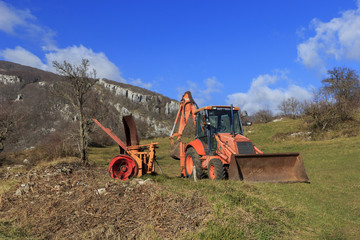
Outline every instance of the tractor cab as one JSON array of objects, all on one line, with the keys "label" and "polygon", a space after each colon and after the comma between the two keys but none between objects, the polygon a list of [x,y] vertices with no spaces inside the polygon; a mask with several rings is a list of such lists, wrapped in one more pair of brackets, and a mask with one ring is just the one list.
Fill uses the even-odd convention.
[{"label": "tractor cab", "polygon": [[239,114],[239,108],[235,107],[227,106],[209,106],[198,109],[195,113],[196,115],[196,136],[203,144],[208,154],[210,154],[217,150],[217,142],[215,139],[214,134],[221,133],[229,133],[234,136],[238,134],[243,135],[243,131],[241,121]]}]

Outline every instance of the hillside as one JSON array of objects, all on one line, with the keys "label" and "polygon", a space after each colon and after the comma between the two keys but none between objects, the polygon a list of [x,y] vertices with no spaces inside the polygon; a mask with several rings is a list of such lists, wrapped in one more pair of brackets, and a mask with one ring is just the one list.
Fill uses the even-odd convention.
[{"label": "hillside", "polygon": [[168,138],[155,138],[158,143],[157,158],[166,175],[149,176],[124,182],[113,180],[107,175],[107,164],[119,151],[118,146],[103,148],[91,148],[90,159],[92,167],[85,169],[77,163],[78,159],[63,159],[50,163],[40,163],[34,168],[17,167],[1,168],[0,237],[12,239],[71,238],[78,239],[99,238],[118,239],[116,237],[138,239],[302,239],[357,239],[360,233],[360,204],[359,200],[360,164],[358,157],[360,153],[360,136],[317,141],[295,134],[284,142],[275,137],[282,133],[299,133],[303,131],[303,121],[285,119],[281,121],[254,125],[247,129],[247,135],[256,145],[267,153],[282,152],[301,152],[311,184],[275,184],[263,183],[253,184],[237,181],[213,181],[206,179],[197,182],[179,177],[179,162],[170,158]]},{"label": "hillside", "polygon": [[[197,183],[188,180],[179,178],[179,162],[170,158],[168,139],[157,139],[160,143],[160,148],[157,152],[158,159],[163,170],[169,178],[159,176],[153,179],[177,193],[187,196],[195,193],[206,197],[212,206],[212,220],[206,223],[205,227],[194,235],[194,239],[234,239],[238,238],[245,239],[358,239],[360,226],[360,202],[358,198],[360,191],[360,147],[360,135],[322,140],[312,140],[304,129],[306,129],[302,120],[283,119],[282,121],[272,122],[264,124],[256,124],[246,129],[247,135],[259,148],[267,153],[292,152],[301,152],[307,173],[310,179],[311,184],[273,184],[265,183],[251,184],[233,181],[212,181],[205,179]],[[104,149],[92,148],[92,161],[105,167],[113,156],[117,154],[117,147]],[[285,140],[278,139],[278,135],[287,136]]]},{"label": "hillside", "polygon": [[[61,138],[71,140],[76,130],[76,114],[69,104],[57,94],[53,86],[55,82],[59,82],[60,77],[53,73],[5,61],[0,61],[0,93],[1,113],[11,117],[15,125],[4,142],[5,146],[4,151],[21,150]],[[104,124],[118,134],[123,137],[123,129],[121,120],[123,115],[133,114],[141,137],[152,137],[169,135],[175,114],[178,109],[178,102],[160,94],[138,87],[105,79],[100,79],[95,86],[96,91],[89,99],[91,116],[101,119]],[[101,143],[111,143],[99,133],[99,129],[93,128],[92,140]]]}]

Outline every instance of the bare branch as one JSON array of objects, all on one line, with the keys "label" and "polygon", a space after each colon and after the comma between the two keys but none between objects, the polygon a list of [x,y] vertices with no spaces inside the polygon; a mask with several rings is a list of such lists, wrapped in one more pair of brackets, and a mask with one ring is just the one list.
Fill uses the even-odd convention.
[{"label": "bare branch", "polygon": [[92,88],[98,80],[96,77],[96,71],[93,69],[91,72],[89,69],[90,64],[88,59],[82,59],[81,65],[73,65],[65,61],[63,63],[53,62],[53,66],[57,71],[63,78],[63,82],[65,82],[68,87],[58,88],[57,90],[59,95],[60,95],[65,99],[70,102],[77,111],[79,126],[79,150],[81,155],[81,159],[85,165],[88,165],[87,149],[88,145],[88,138],[89,128],[87,122],[87,117],[84,110],[84,105]]}]

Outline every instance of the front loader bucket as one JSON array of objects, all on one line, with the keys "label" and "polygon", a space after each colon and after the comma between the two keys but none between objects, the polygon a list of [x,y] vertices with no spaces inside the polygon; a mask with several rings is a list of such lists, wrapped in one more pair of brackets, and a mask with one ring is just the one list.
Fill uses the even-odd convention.
[{"label": "front loader bucket", "polygon": [[298,153],[276,153],[274,154],[236,154],[232,155],[228,173],[230,180],[244,180],[250,182],[272,182],[293,183],[297,182],[310,183],[300,154]]}]

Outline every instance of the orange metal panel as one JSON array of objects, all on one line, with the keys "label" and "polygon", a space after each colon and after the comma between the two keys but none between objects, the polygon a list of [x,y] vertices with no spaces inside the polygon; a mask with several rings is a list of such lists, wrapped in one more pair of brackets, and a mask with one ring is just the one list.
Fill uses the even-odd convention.
[{"label": "orange metal panel", "polygon": [[203,145],[199,139],[196,139],[194,140],[188,144],[187,145],[185,151],[190,147],[193,147],[200,156],[206,155],[205,154],[205,150]]},{"label": "orange metal panel", "polygon": [[95,123],[103,129],[103,131],[105,131],[118,145],[126,151],[128,151],[128,149],[125,143],[118,138],[110,129],[103,126],[98,120],[94,119],[92,119]]}]

